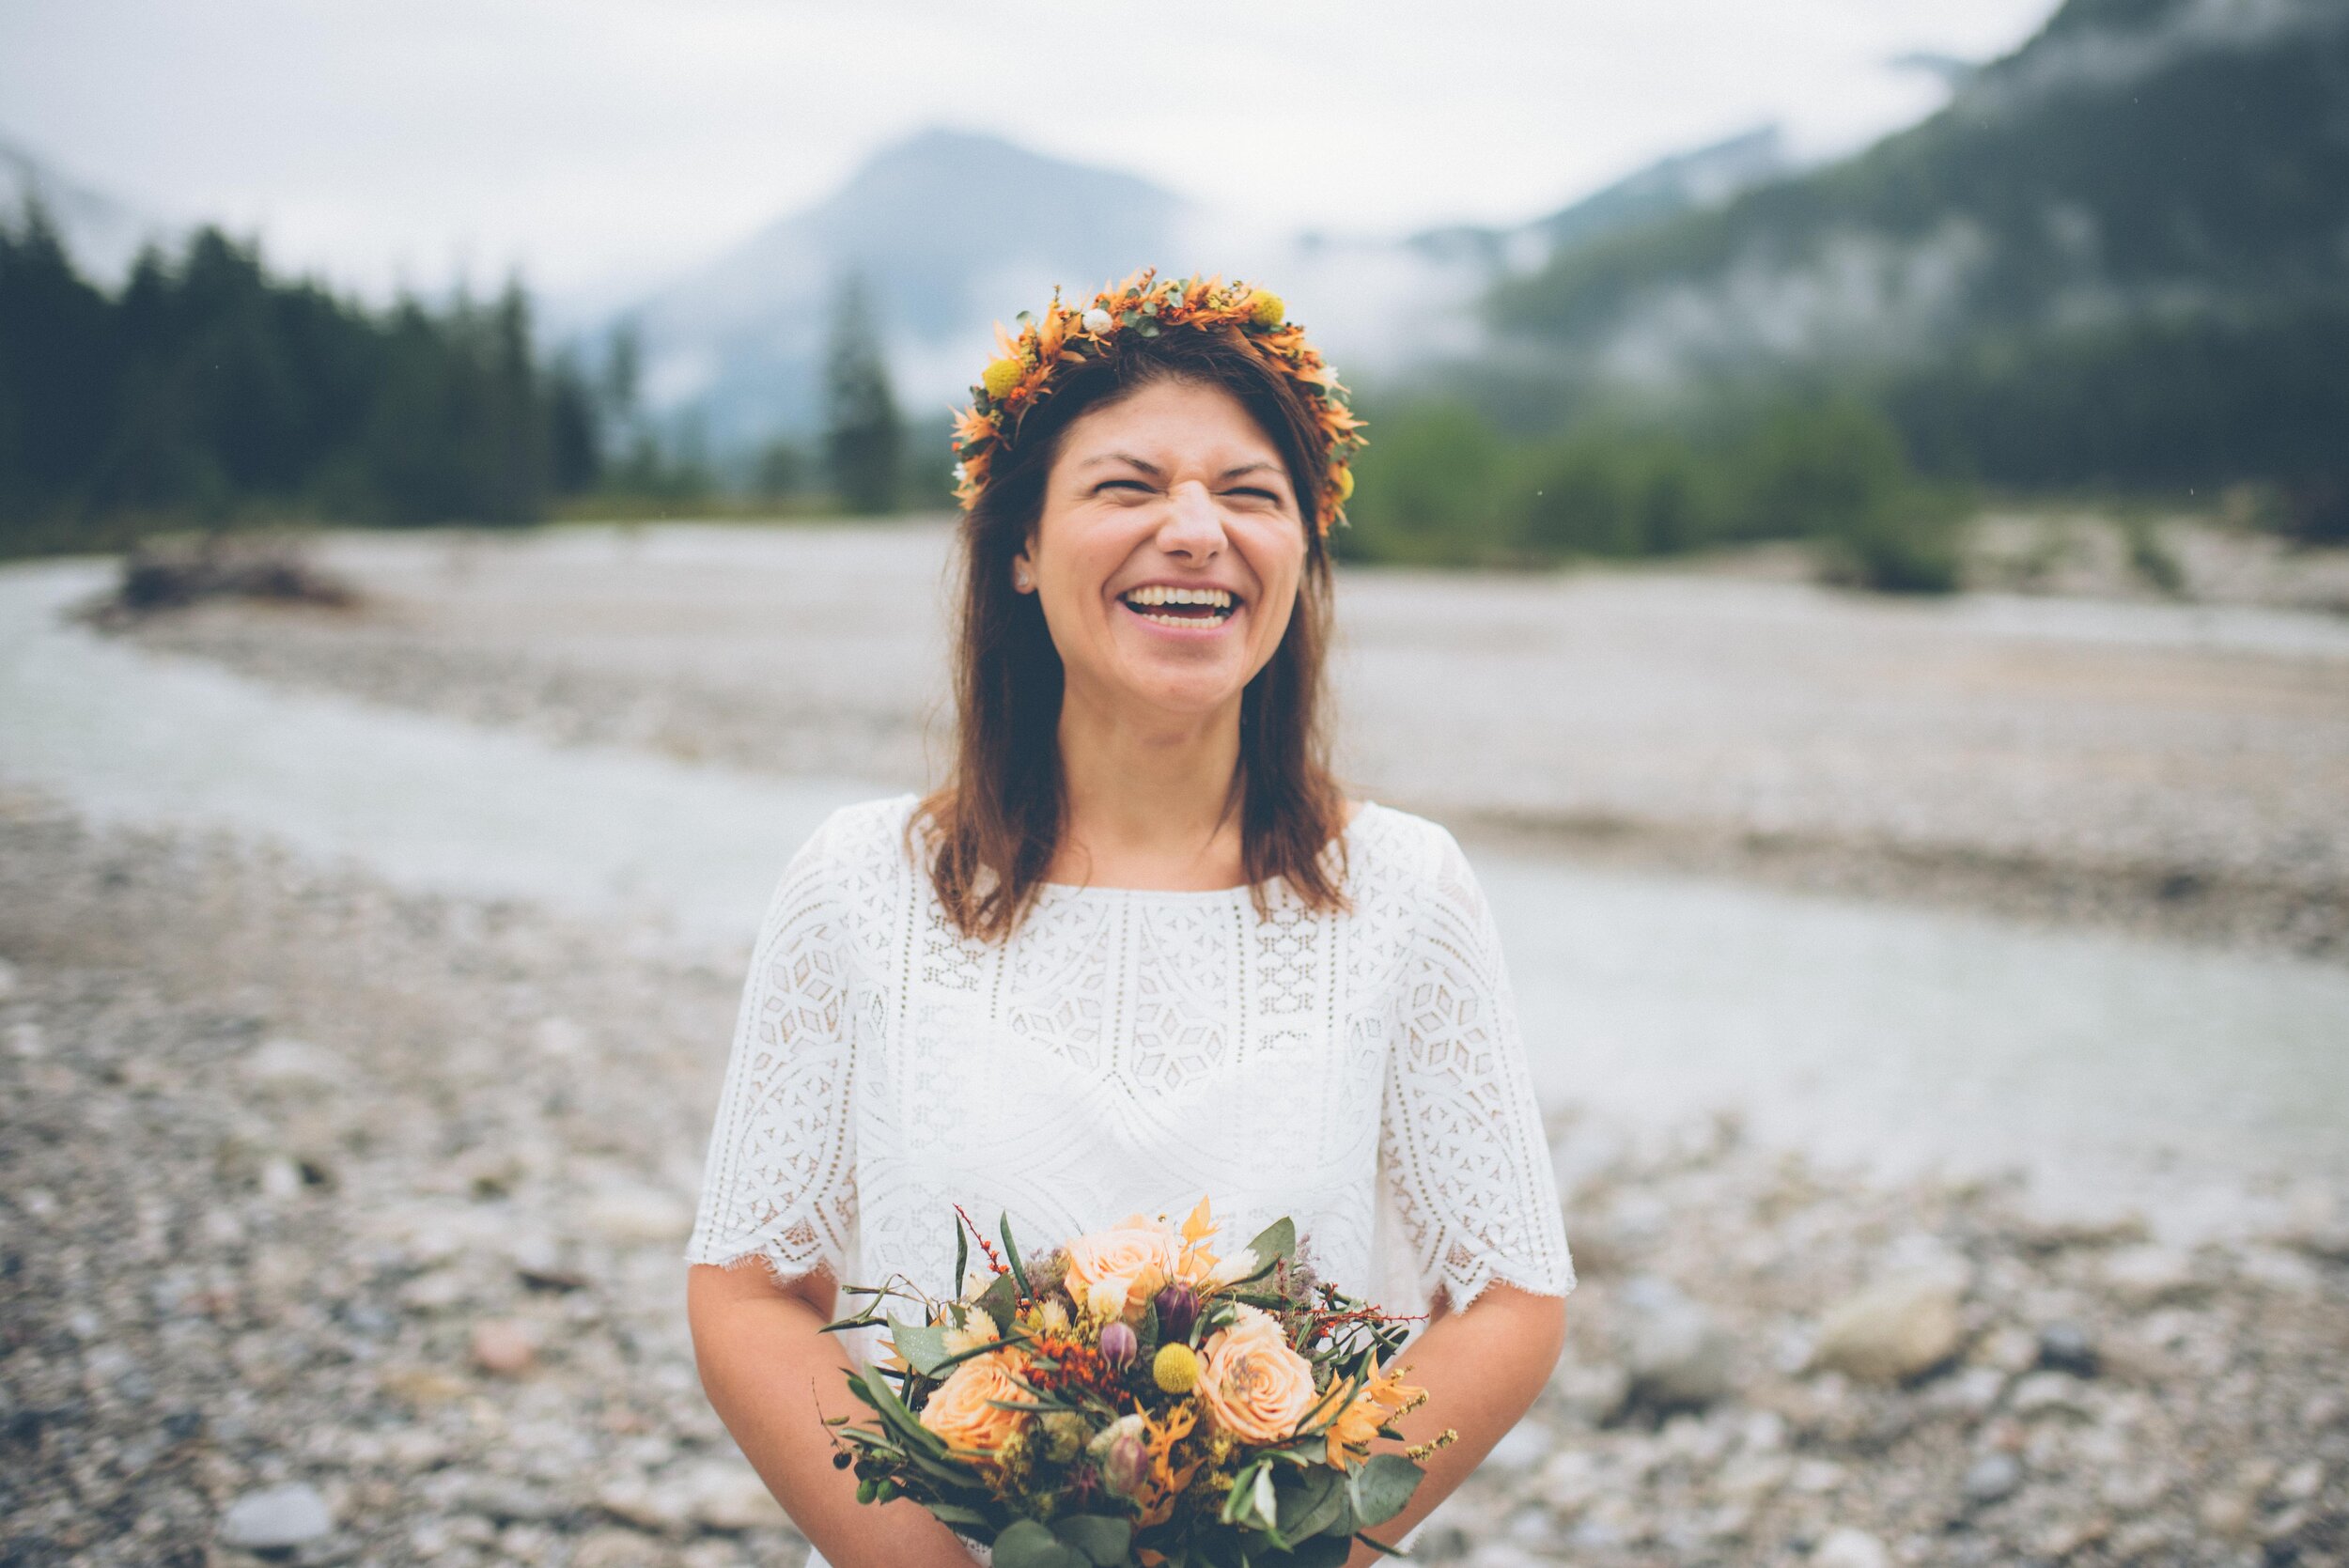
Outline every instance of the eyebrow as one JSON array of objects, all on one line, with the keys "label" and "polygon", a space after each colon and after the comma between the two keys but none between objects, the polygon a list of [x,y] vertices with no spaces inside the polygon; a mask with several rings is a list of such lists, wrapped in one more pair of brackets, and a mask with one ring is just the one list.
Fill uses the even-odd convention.
[{"label": "eyebrow", "polygon": [[[1100,455],[1079,465],[1081,469],[1094,467],[1103,463],[1123,462],[1154,477],[1163,477],[1164,472],[1160,467],[1132,455],[1120,452]],[[1263,459],[1226,469],[1218,476],[1220,480],[1227,480],[1259,471],[1266,471],[1281,475],[1280,466]]]}]

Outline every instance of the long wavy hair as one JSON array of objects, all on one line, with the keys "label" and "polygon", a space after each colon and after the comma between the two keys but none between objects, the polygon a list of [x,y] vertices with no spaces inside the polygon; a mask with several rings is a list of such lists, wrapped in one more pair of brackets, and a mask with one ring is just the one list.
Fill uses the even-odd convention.
[{"label": "long wavy hair", "polygon": [[1032,905],[1066,831],[1065,784],[1057,739],[1065,675],[1037,598],[1013,587],[1012,560],[1032,542],[1041,517],[1046,483],[1068,427],[1080,415],[1174,379],[1218,387],[1233,395],[1276,447],[1306,511],[1300,520],[1307,549],[1296,603],[1281,644],[1242,692],[1238,766],[1233,783],[1242,828],[1243,868],[1259,918],[1270,916],[1268,884],[1283,877],[1310,910],[1346,908],[1345,794],[1330,770],[1323,686],[1331,609],[1330,559],[1311,508],[1321,492],[1317,424],[1288,380],[1268,367],[1233,328],[1121,338],[1115,352],[1056,375],[1050,396],[1030,410],[959,526],[959,626],[953,658],[957,715],[953,766],[946,783],[921,801],[910,823],[943,909],[965,936],[994,942],[1012,934]]}]

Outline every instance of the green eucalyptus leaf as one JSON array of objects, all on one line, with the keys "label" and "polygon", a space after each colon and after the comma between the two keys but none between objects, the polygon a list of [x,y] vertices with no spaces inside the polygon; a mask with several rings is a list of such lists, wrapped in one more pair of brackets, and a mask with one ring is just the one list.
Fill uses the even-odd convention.
[{"label": "green eucalyptus leaf", "polygon": [[890,1319],[891,1339],[899,1355],[917,1372],[926,1377],[931,1376],[940,1363],[951,1354],[945,1341],[945,1329],[939,1327],[902,1323]]},{"label": "green eucalyptus leaf", "polygon": [[1403,1511],[1423,1476],[1418,1465],[1398,1453],[1383,1453],[1373,1456],[1348,1479],[1355,1514],[1361,1526],[1370,1527],[1384,1523]]},{"label": "green eucalyptus leaf", "polygon": [[[1296,1543],[1352,1522],[1345,1474],[1325,1465],[1300,1472],[1284,1472],[1275,1483],[1280,1499],[1283,1533]],[[1350,1529],[1339,1529],[1341,1537],[1352,1534]]]},{"label": "green eucalyptus leaf", "polygon": [[1059,1542],[1045,1525],[1024,1518],[1006,1527],[996,1538],[992,1545],[992,1560],[1001,1568],[1087,1568],[1083,1555]]},{"label": "green eucalyptus leaf", "polygon": [[1097,1568],[1115,1568],[1126,1560],[1133,1531],[1129,1521],[1120,1518],[1080,1514],[1057,1520],[1050,1529],[1063,1544],[1083,1554]]},{"label": "green eucalyptus leaf", "polygon": [[1280,1568],[1342,1568],[1350,1555],[1352,1543],[1346,1533],[1318,1535],[1298,1542],[1280,1560]]}]

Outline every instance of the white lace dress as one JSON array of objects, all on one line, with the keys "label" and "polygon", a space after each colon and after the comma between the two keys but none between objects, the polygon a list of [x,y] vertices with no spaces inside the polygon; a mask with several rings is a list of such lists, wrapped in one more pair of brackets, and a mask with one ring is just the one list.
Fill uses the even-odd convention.
[{"label": "white lace dress", "polygon": [[1494,1281],[1561,1296],[1575,1283],[1551,1167],[1493,921],[1459,846],[1439,824],[1372,803],[1347,828],[1349,913],[1313,914],[1281,883],[1261,921],[1246,889],[1162,893],[1047,884],[1023,925],[1003,944],[979,943],[955,931],[903,842],[910,794],[836,811],[788,862],[762,923],[738,1018],[688,1260],[723,1265],[761,1257],[786,1280],[824,1264],[841,1282],[871,1285],[900,1275],[934,1296],[952,1289],[957,1203],[989,1232],[1006,1211],[1022,1244],[1037,1249],[1137,1213],[1179,1217],[1208,1194],[1225,1238],[1238,1242],[1284,1214],[1297,1221],[1300,1253],[1331,1283],[1401,1312],[1422,1312],[1439,1290],[1459,1308]]}]

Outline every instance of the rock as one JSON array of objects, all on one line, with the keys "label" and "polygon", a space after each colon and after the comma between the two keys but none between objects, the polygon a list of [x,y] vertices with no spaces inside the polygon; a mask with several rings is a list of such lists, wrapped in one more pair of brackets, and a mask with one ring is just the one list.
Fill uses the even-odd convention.
[{"label": "rock", "polygon": [[1793,1474],[1794,1463],[1783,1454],[1773,1452],[1758,1452],[1740,1455],[1724,1467],[1716,1484],[1720,1495],[1733,1504],[1757,1504],[1775,1494],[1787,1483]]},{"label": "rock", "polygon": [[2008,1408],[2021,1417],[2062,1416],[2084,1421],[2093,1419],[2094,1411],[2083,1396],[2085,1391],[2078,1380],[2061,1372],[2036,1373],[2018,1381],[2009,1395]]},{"label": "rock", "polygon": [[335,1086],[346,1077],[342,1063],[335,1057],[306,1041],[277,1035],[263,1042],[245,1058],[243,1071],[248,1079],[260,1088],[284,1092],[316,1092]]},{"label": "rock", "polygon": [[2122,1516],[2133,1516],[2149,1512],[2170,1490],[2170,1480],[2158,1471],[2147,1469],[2115,1471],[2106,1477],[2099,1490],[2100,1502]]},{"label": "rock", "polygon": [[1982,1505],[1997,1502],[2012,1495],[2020,1487],[2023,1477],[2022,1466],[2012,1454],[1994,1452],[1978,1459],[1968,1470],[1961,1481],[1961,1491],[1969,1504]]},{"label": "rock", "polygon": [[1594,1455],[1581,1448],[1563,1448],[1552,1454],[1541,1472],[1538,1484],[1541,1497],[1556,1514],[1570,1516],[1579,1513],[1605,1491],[1608,1483]]},{"label": "rock", "polygon": [[1497,1475],[1513,1475],[1532,1469],[1547,1457],[1552,1446],[1551,1438],[1537,1423],[1524,1421],[1506,1432],[1486,1455],[1484,1465],[1492,1468]]},{"label": "rock", "polygon": [[2046,1560],[2061,1561],[2105,1539],[2111,1531],[2110,1521],[2101,1518],[2090,1518],[2085,1520],[2061,1521],[2043,1530],[2033,1544],[2034,1556]]},{"label": "rock", "polygon": [[218,1538],[224,1545],[255,1552],[288,1551],[332,1533],[334,1523],[326,1500],[308,1483],[293,1483],[250,1491],[236,1498],[222,1517]]},{"label": "rock", "polygon": [[691,1518],[708,1529],[732,1532],[788,1525],[787,1515],[746,1461],[711,1461],[693,1467],[669,1478],[687,1500]]},{"label": "rock", "polygon": [[612,1243],[622,1246],[681,1243],[692,1228],[693,1213],[685,1203],[666,1193],[647,1188],[612,1188],[598,1195],[586,1207],[583,1218],[588,1227]]},{"label": "rock", "polygon": [[2247,1533],[2255,1514],[2255,1500],[2243,1493],[2228,1490],[2217,1490],[2203,1496],[2196,1514],[2202,1529],[2211,1534],[2226,1538],[2238,1538]]},{"label": "rock", "polygon": [[1659,1409],[1703,1408],[1727,1397],[1733,1391],[1737,1345],[1710,1312],[1662,1280],[1644,1278],[1628,1282],[1622,1293],[1629,1322],[1625,1354],[1631,1401]]},{"label": "rock", "polygon": [[385,1371],[379,1379],[379,1388],[385,1393],[414,1406],[427,1407],[452,1403],[471,1391],[465,1381],[432,1368],[402,1367]]},{"label": "rock", "polygon": [[660,1568],[674,1560],[673,1554],[661,1544],[631,1529],[605,1527],[591,1530],[580,1539],[570,1557],[570,1568]]},{"label": "rock", "polygon": [[2311,1459],[2295,1467],[2279,1478],[2274,1488],[2277,1497],[2288,1502],[2303,1502],[2314,1498],[2323,1488],[2325,1480],[2325,1467],[2322,1461]]},{"label": "rock", "polygon": [[1832,1460],[1813,1457],[1802,1459],[1796,1465],[1789,1478],[1789,1483],[1797,1491],[1814,1496],[1828,1494],[1839,1489],[1844,1484],[1847,1473],[1843,1466]]},{"label": "rock", "polygon": [[2041,1367],[2084,1378],[2095,1376],[2098,1369],[2098,1349],[2085,1328],[2071,1322],[2056,1322],[2044,1327],[2037,1337],[2037,1364]]},{"label": "rock", "polygon": [[1843,1302],[1827,1315],[1812,1358],[1812,1368],[1838,1371],[1865,1381],[1894,1384],[1919,1377],[1955,1356],[1963,1338],[1958,1289],[1945,1274],[1913,1274],[1890,1280]]},{"label": "rock", "polygon": [[397,1293],[398,1304],[407,1311],[421,1312],[442,1312],[459,1305],[469,1296],[469,1287],[463,1277],[455,1269],[438,1268],[419,1275],[402,1284]]},{"label": "rock", "polygon": [[2191,1258],[2174,1250],[2151,1244],[2128,1248],[2106,1257],[2098,1273],[2105,1285],[2128,1305],[2140,1310],[2203,1295],[2203,1284],[2196,1276]]},{"label": "rock", "polygon": [[656,1485],[643,1476],[631,1474],[611,1479],[597,1490],[594,1499],[596,1506],[615,1518],[648,1530],[663,1531],[682,1529],[690,1519],[689,1502],[677,1488],[665,1483]]},{"label": "rock", "polygon": [[1887,1547],[1875,1536],[1851,1527],[1839,1527],[1829,1531],[1812,1554],[1810,1561],[1819,1568],[1890,1568],[1891,1559]]},{"label": "rock", "polygon": [[1556,1397],[1571,1414],[1591,1425],[1603,1425],[1613,1420],[1628,1402],[1631,1392],[1630,1374],[1614,1360],[1594,1367],[1570,1359],[1562,1361],[1550,1383]]},{"label": "rock", "polygon": [[471,1355],[475,1365],[493,1375],[509,1377],[521,1375],[532,1368],[536,1359],[536,1343],[524,1326],[509,1320],[490,1320],[477,1325],[471,1340]]}]

